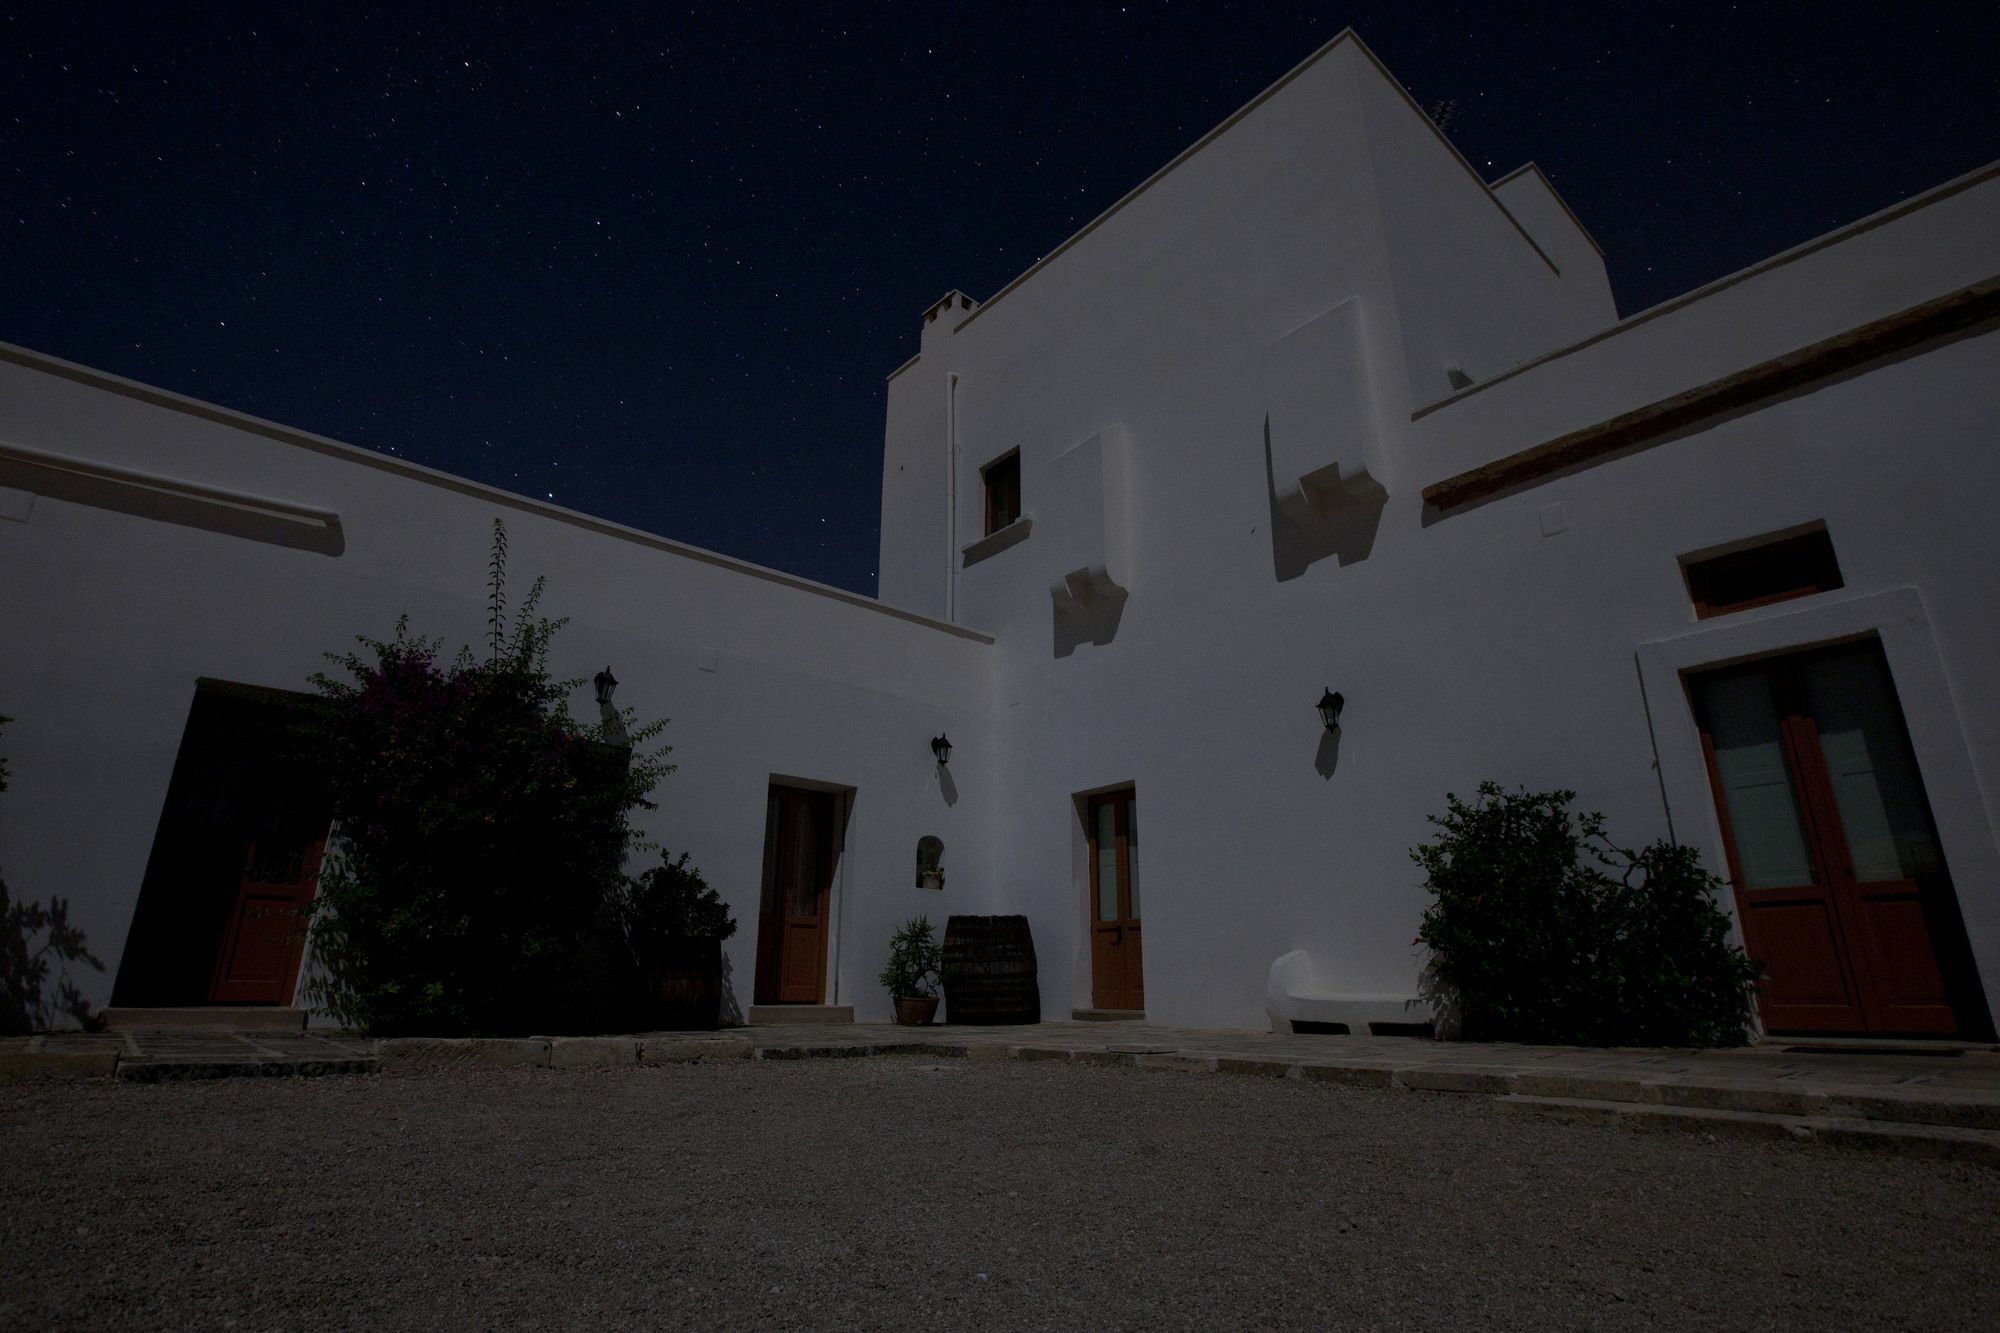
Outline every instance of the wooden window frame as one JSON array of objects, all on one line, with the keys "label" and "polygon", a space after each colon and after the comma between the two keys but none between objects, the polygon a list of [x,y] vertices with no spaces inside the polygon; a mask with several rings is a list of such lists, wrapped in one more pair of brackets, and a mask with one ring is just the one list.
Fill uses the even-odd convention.
[{"label": "wooden window frame", "polygon": [[[983,535],[990,536],[1010,526],[1019,520],[1022,511],[1020,452],[1017,447],[981,466],[984,521]],[[1010,486],[1011,490],[996,486],[996,473]]]},{"label": "wooden window frame", "polygon": [[1720,554],[1682,558],[1682,572],[1697,619],[1707,619],[1838,589],[1845,586],[1831,540],[1824,526],[1774,535]]}]

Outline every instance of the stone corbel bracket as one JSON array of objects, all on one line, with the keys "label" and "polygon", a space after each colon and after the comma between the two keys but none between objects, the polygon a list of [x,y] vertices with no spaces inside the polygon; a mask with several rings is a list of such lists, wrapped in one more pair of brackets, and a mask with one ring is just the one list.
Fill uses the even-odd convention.
[{"label": "stone corbel bracket", "polygon": [[1129,483],[1127,438],[1122,426],[1112,426],[1095,433],[1052,461],[1048,469],[1043,510],[1054,572],[1048,587],[1057,610],[1066,613],[1087,609],[1101,602],[1128,594],[1130,583]]},{"label": "stone corbel bracket", "polygon": [[1309,528],[1333,507],[1349,501],[1379,504],[1386,497],[1360,297],[1354,297],[1335,306],[1282,337],[1265,350],[1263,382],[1273,487],[1279,507],[1294,524]]}]

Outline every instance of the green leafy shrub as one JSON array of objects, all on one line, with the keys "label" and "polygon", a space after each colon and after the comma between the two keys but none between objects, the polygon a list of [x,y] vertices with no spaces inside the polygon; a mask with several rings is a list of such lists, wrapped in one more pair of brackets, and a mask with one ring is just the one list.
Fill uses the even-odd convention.
[{"label": "green leafy shrub", "polygon": [[909,921],[892,936],[888,961],[878,978],[892,997],[929,998],[938,995],[941,946],[934,937],[934,928],[925,916],[921,915]]},{"label": "green leafy shrub", "polygon": [[729,908],[683,852],[677,860],[662,850],[661,864],[623,882],[615,901],[620,924],[643,968],[670,942],[698,939],[726,940],[734,935],[738,926]]},{"label": "green leafy shrub", "polygon": [[1470,806],[1447,794],[1447,814],[1431,817],[1442,836],[1410,853],[1426,873],[1431,899],[1417,937],[1431,951],[1429,986],[1439,1003],[1460,1015],[1466,1038],[1594,1045],[1734,1046],[1744,1041],[1757,969],[1728,939],[1729,921],[1716,904],[1722,883],[1702,868],[1694,851],[1661,840],[1638,852],[1619,848],[1607,841],[1601,814],[1572,814],[1570,791],[1508,793],[1488,781]]},{"label": "green leafy shrub", "polygon": [[566,698],[582,681],[554,680],[545,667],[550,641],[562,624],[533,616],[544,585],[538,579],[508,630],[505,600],[505,529],[496,519],[489,612],[489,656],[479,662],[468,648],[442,661],[437,640],[411,636],[405,617],[389,641],[360,637],[362,651],[328,655],[346,678],[320,672],[303,739],[327,778],[338,831],[312,912],[312,939],[323,973],[310,988],[316,1006],[369,1032],[447,1034],[528,1030],[543,1020],[538,999],[603,931],[608,901],[620,890],[633,810],[654,808],[645,797],[671,768],[664,754],[635,748],[657,736],[664,722],[631,731],[629,749],[605,722],[585,727],[567,714]]},{"label": "green leafy shrub", "polygon": [[1617,989],[1607,999],[1609,1011],[1617,1015],[1616,1040],[1633,1044],[1671,1046],[1732,1046],[1746,1043],[1752,994],[1761,969],[1729,941],[1730,920],[1716,905],[1726,885],[1703,867],[1694,849],[1660,840],[1639,851],[1619,851],[1613,864],[1623,868],[1618,880],[1607,883],[1603,903],[1614,966],[1608,972]]},{"label": "green leafy shrub", "polygon": [[[68,923],[68,901],[52,895],[46,907],[38,902],[13,902],[4,880],[0,878],[0,1035],[19,1035],[50,1028],[59,1017],[67,1016],[88,1029],[97,1025],[87,1000],[67,976],[67,963],[83,963],[102,972],[103,964],[87,950],[84,932]],[[0,793],[7,789],[8,772],[4,759],[0,759]],[[13,719],[0,715],[0,729]],[[51,964],[55,965],[51,994]]]}]

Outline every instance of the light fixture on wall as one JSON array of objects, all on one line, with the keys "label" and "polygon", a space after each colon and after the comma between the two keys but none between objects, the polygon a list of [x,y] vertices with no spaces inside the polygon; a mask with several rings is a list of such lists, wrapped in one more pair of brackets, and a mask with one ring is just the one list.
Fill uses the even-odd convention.
[{"label": "light fixture on wall", "polygon": [[1330,732],[1338,730],[1340,717],[1344,704],[1344,697],[1339,693],[1326,689],[1317,704],[1318,711],[1326,729]]},{"label": "light fixture on wall", "polygon": [[608,666],[593,678],[597,703],[601,706],[610,706],[618,682]]},{"label": "light fixture on wall", "polygon": [[931,741],[931,748],[936,758],[937,764],[941,767],[948,765],[950,753],[952,746],[946,735],[940,734]]}]

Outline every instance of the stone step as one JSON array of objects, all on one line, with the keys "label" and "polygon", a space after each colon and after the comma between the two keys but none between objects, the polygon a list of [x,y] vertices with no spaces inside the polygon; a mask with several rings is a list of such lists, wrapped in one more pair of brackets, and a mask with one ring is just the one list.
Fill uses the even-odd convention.
[{"label": "stone step", "polygon": [[1879,1085],[1805,1084],[1795,1079],[1740,1079],[1705,1081],[1693,1078],[1656,1080],[1582,1072],[1541,1071],[1505,1074],[1491,1090],[1525,1096],[1652,1106],[1664,1108],[1838,1119],[2000,1132],[2000,1090],[1954,1088],[1947,1095],[1918,1085]]},{"label": "stone step", "polygon": [[749,1026],[781,1026],[797,1024],[850,1024],[854,1022],[852,1005],[813,1005],[785,1004],[781,1005],[752,1005],[748,1011],[747,1022]]},{"label": "stone step", "polygon": [[1783,1055],[1790,1054],[1876,1056],[1899,1056],[1927,1058],[1952,1058],[1968,1054],[1989,1054],[2000,1052],[2000,1046],[1992,1042],[1929,1038],[1909,1039],[1858,1037],[1789,1037],[1768,1035],[1756,1044],[1755,1050]]},{"label": "stone step", "polygon": [[[1452,1061],[1410,1065],[1380,1057],[1351,1063],[1336,1059],[1298,1059],[1290,1055],[1246,1055],[1182,1048],[1172,1058],[1176,1067],[1197,1067],[1232,1073],[1415,1091],[1524,1097],[1697,1111],[1736,1112],[2000,1132],[2000,1088],[1934,1088],[1921,1084],[1840,1084],[1788,1078],[1647,1077],[1612,1069],[1535,1069]],[[1102,1049],[1088,1050],[1066,1045],[1012,1046],[1017,1058],[1103,1062],[1122,1046],[1108,1042]],[[1140,1056],[1139,1063],[1164,1068],[1164,1062]]]},{"label": "stone step", "polygon": [[128,1031],[166,1031],[191,1029],[208,1031],[251,1032],[304,1031],[308,1010],[285,1006],[204,1006],[199,1007],[155,1008],[113,1007],[100,1011],[108,1029]]},{"label": "stone step", "polygon": [[1072,1020],[1080,1022],[1144,1022],[1146,1017],[1145,1010],[1133,1010],[1093,1008],[1076,1008],[1071,1011]]},{"label": "stone step", "polygon": [[1670,1129],[1771,1140],[1792,1140],[1959,1161],[2000,1168],[2000,1131],[1822,1115],[1800,1116],[1682,1106],[1513,1094],[1496,1098],[1489,1104],[1500,1113],[1549,1117],[1569,1122],[1621,1124],[1631,1128]]}]

